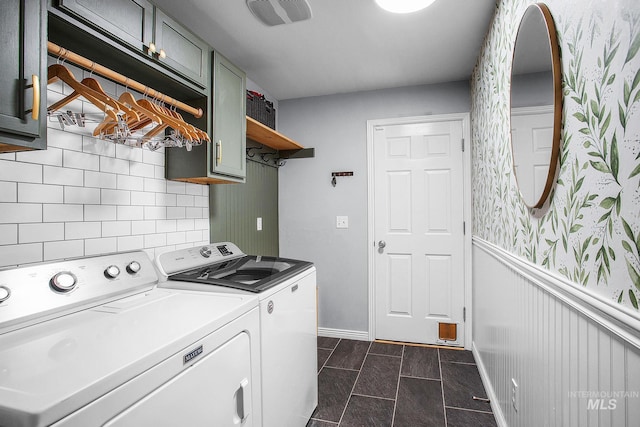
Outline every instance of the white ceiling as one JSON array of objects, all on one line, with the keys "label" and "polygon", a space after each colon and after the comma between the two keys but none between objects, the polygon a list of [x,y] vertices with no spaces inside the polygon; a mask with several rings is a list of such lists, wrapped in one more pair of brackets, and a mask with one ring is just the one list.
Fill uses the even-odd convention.
[{"label": "white ceiling", "polygon": [[313,14],[312,19],[291,24],[269,27],[258,21],[250,12],[244,0],[153,0],[157,5],[186,26],[247,73],[247,77],[278,100],[357,91],[464,80],[469,78],[494,12],[495,0],[438,0],[430,7],[414,14],[400,15],[386,12],[379,8],[373,0],[308,0]]}]

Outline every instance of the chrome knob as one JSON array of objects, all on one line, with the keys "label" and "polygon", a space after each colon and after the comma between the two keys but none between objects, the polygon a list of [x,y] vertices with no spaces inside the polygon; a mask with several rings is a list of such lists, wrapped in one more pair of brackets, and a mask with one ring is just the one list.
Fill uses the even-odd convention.
[{"label": "chrome knob", "polygon": [[1,285],[0,286],[0,303],[1,303],[7,300],[11,296],[11,292],[9,288],[7,286]]},{"label": "chrome knob", "polygon": [[205,246],[200,249],[200,253],[203,257],[207,258],[211,256],[212,252],[210,248]]},{"label": "chrome knob", "polygon": [[139,272],[141,268],[141,264],[136,261],[132,261],[127,265],[126,269],[129,274],[135,274]]},{"label": "chrome knob", "polygon": [[110,279],[114,279],[120,274],[120,270],[116,265],[112,265],[106,268],[104,272],[105,277],[109,278]]},{"label": "chrome knob", "polygon": [[77,284],[77,280],[76,276],[72,273],[68,271],[64,271],[58,273],[51,278],[50,283],[51,288],[55,291],[61,293],[67,293],[71,291],[75,288]]},{"label": "chrome knob", "polygon": [[386,242],[382,240],[378,242],[378,248],[380,249],[384,249],[386,246]]}]

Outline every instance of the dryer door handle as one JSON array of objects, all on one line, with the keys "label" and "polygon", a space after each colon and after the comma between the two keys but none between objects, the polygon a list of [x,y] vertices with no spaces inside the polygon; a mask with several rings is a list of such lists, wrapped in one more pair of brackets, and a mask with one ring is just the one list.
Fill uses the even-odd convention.
[{"label": "dryer door handle", "polygon": [[249,383],[248,378],[244,378],[241,382],[236,394],[237,398],[236,402],[237,414],[241,421],[244,422],[250,413],[251,398],[249,388],[248,389]]}]

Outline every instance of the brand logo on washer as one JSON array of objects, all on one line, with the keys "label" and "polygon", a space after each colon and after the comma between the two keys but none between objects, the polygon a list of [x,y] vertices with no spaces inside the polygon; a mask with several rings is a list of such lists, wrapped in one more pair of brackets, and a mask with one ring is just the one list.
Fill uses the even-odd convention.
[{"label": "brand logo on washer", "polygon": [[267,310],[270,315],[272,313],[274,308],[274,304],[272,300],[270,300],[267,305]]},{"label": "brand logo on washer", "polygon": [[185,364],[189,362],[198,356],[203,353],[203,347],[201,344],[200,346],[191,351],[183,356],[183,364]]}]

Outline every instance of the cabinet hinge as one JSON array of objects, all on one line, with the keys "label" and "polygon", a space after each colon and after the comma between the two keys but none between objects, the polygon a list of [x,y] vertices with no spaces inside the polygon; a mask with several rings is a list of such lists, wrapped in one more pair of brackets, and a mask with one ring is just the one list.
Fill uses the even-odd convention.
[{"label": "cabinet hinge", "polygon": [[466,307],[463,307],[463,322],[466,322]]},{"label": "cabinet hinge", "polygon": [[464,137],[461,142],[462,146],[462,152],[466,151],[465,150],[465,142]]}]

